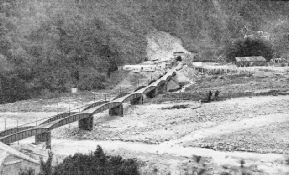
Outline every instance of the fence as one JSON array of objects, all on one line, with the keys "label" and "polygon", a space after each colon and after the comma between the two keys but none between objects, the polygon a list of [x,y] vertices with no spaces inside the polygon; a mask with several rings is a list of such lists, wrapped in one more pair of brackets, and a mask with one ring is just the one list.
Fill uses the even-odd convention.
[{"label": "fence", "polygon": [[237,67],[213,66],[202,66],[200,67],[194,67],[195,71],[197,71],[201,73],[214,74],[225,74],[229,73],[246,74],[258,73],[263,72],[280,73],[285,74],[289,74],[289,67]]},{"label": "fence", "polygon": [[[60,113],[57,112],[57,114],[52,116],[46,117],[41,119],[37,119],[35,116],[35,120],[31,121],[31,118],[29,118],[30,122],[20,124],[22,123],[20,122],[24,120],[22,119],[12,119],[9,117],[1,117],[0,119],[0,123],[4,125],[0,126],[0,133],[6,130],[12,129],[15,128],[15,129],[20,128],[18,129],[23,128],[31,126],[37,126],[46,120],[48,120],[58,115],[66,113],[80,112],[91,104],[82,104],[81,106],[73,108],[72,107],[71,109],[69,104],[69,109]],[[102,96],[104,101],[105,100],[109,100],[115,96],[117,96],[116,95],[105,93],[94,93],[94,102],[96,102],[96,94],[99,98],[99,96]],[[98,99],[101,100],[102,100],[102,99]]]}]

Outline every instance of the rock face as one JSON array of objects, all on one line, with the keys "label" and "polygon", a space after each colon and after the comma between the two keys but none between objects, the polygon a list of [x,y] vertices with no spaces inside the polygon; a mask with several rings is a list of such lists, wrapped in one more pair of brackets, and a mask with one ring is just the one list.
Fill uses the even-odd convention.
[{"label": "rock face", "polygon": [[147,50],[146,48],[147,54],[147,58],[150,60],[154,60],[163,61],[168,60],[173,57],[173,52],[181,52],[188,53],[184,47],[183,48],[181,39],[178,38],[173,36],[168,33],[160,31],[154,31],[156,32],[152,32],[146,36],[147,42]]}]

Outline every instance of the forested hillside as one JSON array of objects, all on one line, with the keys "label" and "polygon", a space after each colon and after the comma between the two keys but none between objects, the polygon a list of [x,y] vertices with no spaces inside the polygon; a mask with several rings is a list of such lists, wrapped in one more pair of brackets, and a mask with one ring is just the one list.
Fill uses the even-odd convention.
[{"label": "forested hillside", "polygon": [[201,58],[215,58],[222,54],[226,45],[243,36],[242,30],[246,24],[253,30],[262,30],[270,33],[277,55],[287,54],[288,46],[285,33],[289,33],[288,11],[289,4],[285,1],[257,1],[246,0],[240,1],[218,0],[113,0],[1,0],[0,17],[1,22],[0,31],[0,81],[0,102],[11,102],[38,96],[45,93],[66,92],[72,87],[77,87],[82,90],[101,89],[106,87],[109,83],[110,74],[117,69],[117,67],[126,63],[136,63],[146,60],[146,35],[155,30],[167,32],[183,40],[184,47],[190,51],[198,52]]}]

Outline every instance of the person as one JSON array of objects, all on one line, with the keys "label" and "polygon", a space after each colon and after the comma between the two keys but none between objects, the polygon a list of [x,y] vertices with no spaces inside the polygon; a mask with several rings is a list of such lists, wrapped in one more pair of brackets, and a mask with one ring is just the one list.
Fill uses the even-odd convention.
[{"label": "person", "polygon": [[210,102],[211,100],[212,94],[211,89],[209,92],[207,101]]},{"label": "person", "polygon": [[217,90],[214,95],[214,100],[217,100],[218,98],[218,94],[219,96],[220,91]]},{"label": "person", "polygon": [[182,57],[181,56],[177,56],[176,61],[182,62],[180,61],[182,61]]}]

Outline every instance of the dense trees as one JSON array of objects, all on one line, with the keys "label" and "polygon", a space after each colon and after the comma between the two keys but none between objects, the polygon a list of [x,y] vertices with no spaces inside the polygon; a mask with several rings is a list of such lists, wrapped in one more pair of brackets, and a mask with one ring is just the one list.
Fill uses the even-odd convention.
[{"label": "dense trees", "polygon": [[105,155],[105,154],[100,146],[98,146],[94,153],[89,155],[77,154],[68,157],[60,164],[55,167],[53,175],[66,175],[75,174],[75,172],[78,172],[78,174],[84,174],[107,175],[115,175],[113,174],[127,175],[131,174],[136,175],[140,174],[138,170],[138,165],[135,159],[124,159],[120,156],[109,156]]},{"label": "dense trees", "polygon": [[275,57],[282,57],[289,58],[289,21],[285,20],[280,20],[276,22],[272,26],[272,40],[274,51],[275,51],[274,54]]},{"label": "dense trees", "polygon": [[231,44],[228,44],[225,54],[228,61],[236,61],[235,58],[236,57],[243,57],[258,56],[262,56],[268,61],[273,58],[273,49],[271,44],[267,41],[259,39],[255,39],[245,38],[247,39],[242,39],[238,40]]},{"label": "dense trees", "polygon": [[273,44],[276,51],[275,55],[283,55],[287,50],[288,41],[283,39],[283,33],[289,32],[286,27],[278,28],[284,24],[272,28],[272,21],[278,21],[279,18],[286,21],[288,5],[286,2],[254,1],[220,1],[214,0],[210,1],[196,0],[169,1],[165,0],[138,0],[134,1],[128,0],[83,0],[79,1],[63,0],[20,0],[16,1],[0,0],[0,92],[1,96],[0,103],[30,98],[49,92],[66,92],[72,87],[77,87],[83,90],[99,89],[105,88],[108,83],[111,73],[124,63],[136,63],[146,60],[146,34],[156,29],[167,32],[182,39],[186,48],[192,51],[198,51],[200,59],[213,59],[224,53],[225,47],[230,43],[243,37],[242,28],[246,25],[255,30],[262,30],[271,32],[280,31],[278,35],[274,36]]},{"label": "dense trees", "polygon": [[[92,153],[88,155],[77,153],[64,159],[62,163],[59,164],[52,168],[52,153],[50,153],[47,162],[41,161],[40,173],[37,175],[73,175],[77,174],[88,175],[139,175],[140,173],[138,167],[139,167],[138,162],[134,159],[124,159],[120,156],[110,156],[106,155],[101,147],[97,146],[96,150]],[[35,172],[31,169],[22,171],[19,175],[35,175]]]},{"label": "dense trees", "polygon": [[87,8],[75,3],[71,1],[32,1],[21,1],[17,2],[9,1],[0,3],[1,7],[0,19],[1,23],[0,30],[0,61],[1,65],[0,78],[1,82],[0,91],[1,97],[0,102],[10,102],[40,95],[44,92],[65,92],[73,87],[77,87],[83,90],[100,89],[105,87],[106,78],[110,76],[111,72],[117,70],[117,68],[123,61],[120,49],[111,39],[102,21],[97,18],[97,14],[90,14]]}]

